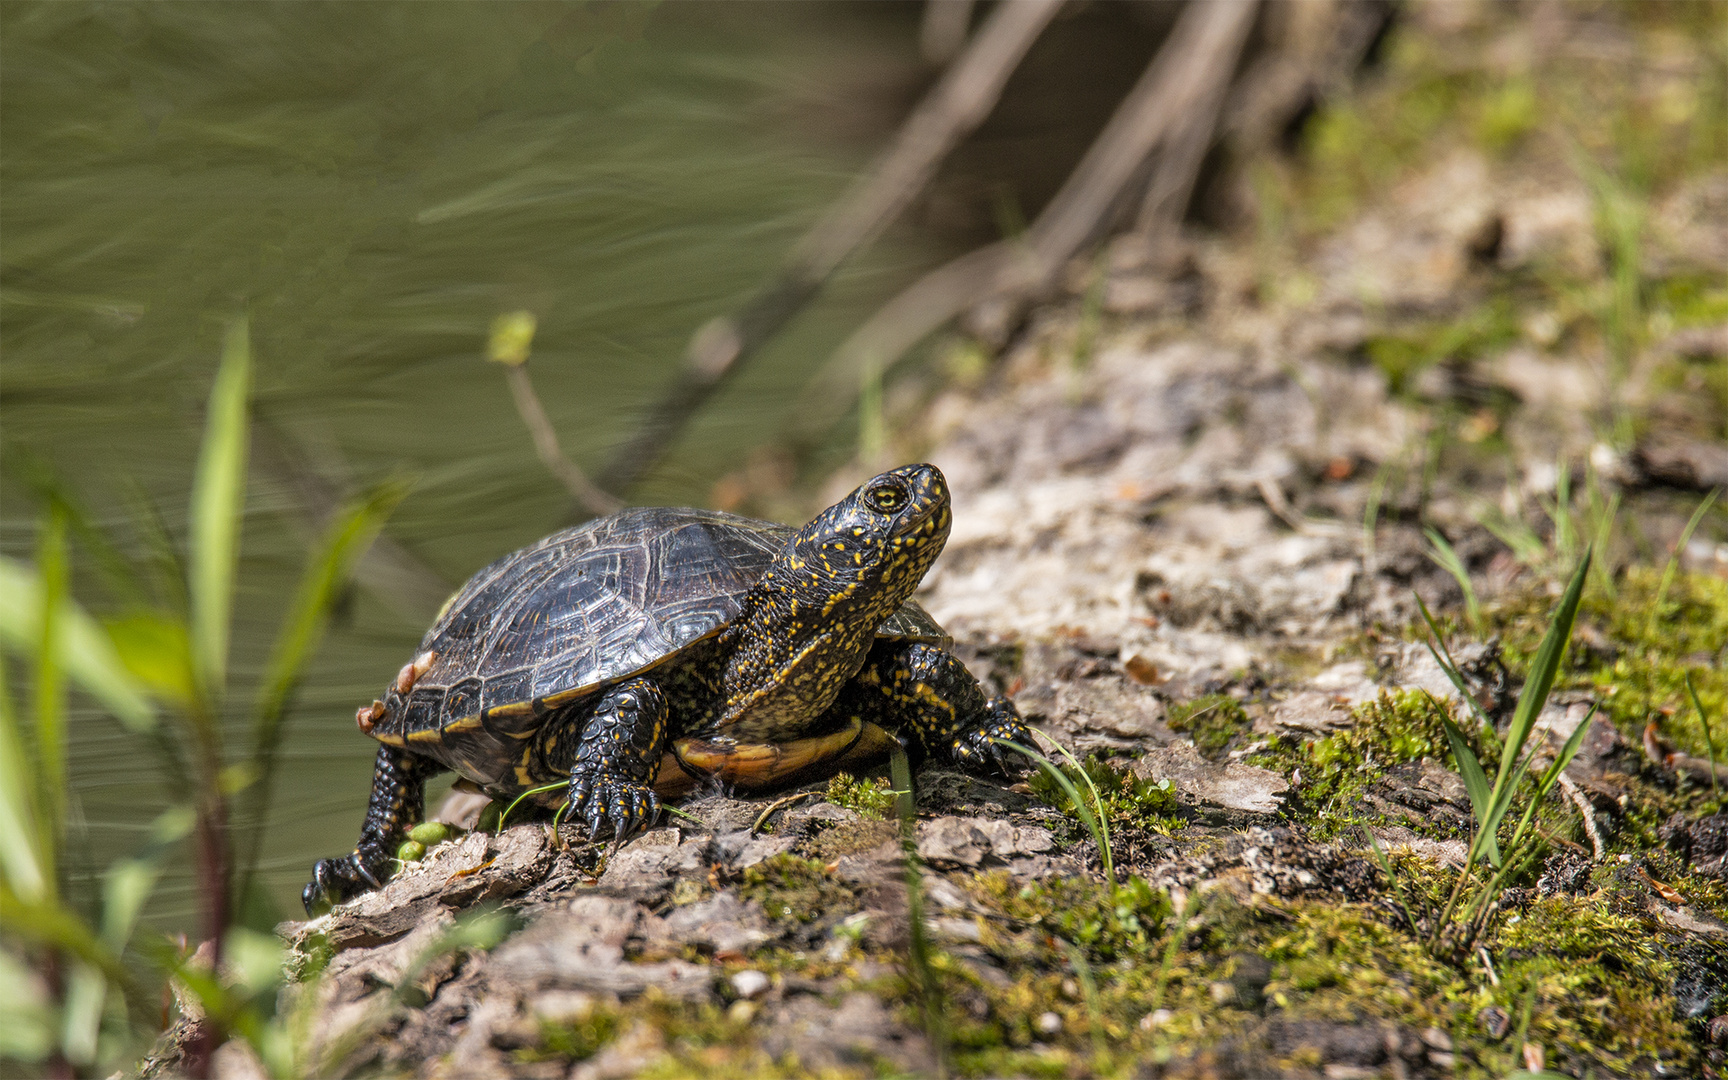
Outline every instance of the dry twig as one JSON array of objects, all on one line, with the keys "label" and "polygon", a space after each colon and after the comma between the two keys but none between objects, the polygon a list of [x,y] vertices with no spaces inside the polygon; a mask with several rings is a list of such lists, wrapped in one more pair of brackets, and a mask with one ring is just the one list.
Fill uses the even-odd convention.
[{"label": "dry twig", "polygon": [[507,377],[516,407],[531,435],[537,454],[545,468],[563,484],[580,506],[592,515],[599,516],[614,512],[623,507],[624,502],[596,486],[581,469],[564,455],[553,427],[533,388],[524,363],[508,366]]},{"label": "dry twig", "polygon": [[668,392],[654,405],[598,477],[601,488],[627,492],[666,451],[676,433],[743,360],[758,350],[818,293],[841,262],[877,236],[921,193],[943,158],[992,111],[1010,74],[1059,8],[1062,0],[1018,0],[998,4],[955,62],[903,126],[893,147],[796,246],[780,274],[735,314],[710,321],[695,334],[686,351],[683,367]]},{"label": "dry twig", "polygon": [[[852,401],[866,365],[884,371],[917,342],[965,310],[995,296],[1029,297],[1045,290],[1065,262],[1108,229],[1155,148],[1186,131],[1186,121],[1197,112],[1215,114],[1253,21],[1256,0],[1218,0],[1189,4],[1150,65],[1068,179],[1023,238],[978,249],[930,273],[892,299],[846,341],[803,397],[800,433],[807,438],[833,422]],[[1198,153],[1184,145],[1175,157],[1188,172],[1197,171],[1211,125]],[[1175,177],[1174,165],[1159,187],[1164,193],[1190,190],[1194,177]]]},{"label": "dry twig", "polygon": [[951,61],[964,44],[975,4],[973,0],[926,0],[920,27],[920,51],[927,62],[939,66]]}]

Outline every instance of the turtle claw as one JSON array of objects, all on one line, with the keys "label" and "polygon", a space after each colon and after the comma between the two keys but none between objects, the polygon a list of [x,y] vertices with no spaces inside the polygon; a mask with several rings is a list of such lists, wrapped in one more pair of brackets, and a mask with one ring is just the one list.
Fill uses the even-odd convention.
[{"label": "turtle claw", "polygon": [[631,780],[604,776],[592,781],[571,781],[570,817],[579,815],[588,826],[588,838],[591,843],[597,840],[611,823],[614,843],[620,843],[656,820],[660,806],[658,796],[645,784]]},{"label": "turtle claw", "polygon": [[361,893],[381,887],[388,856],[380,846],[364,845],[359,849],[342,858],[320,860],[314,867],[313,878],[302,891],[302,902],[309,916],[321,915],[337,905]]},{"label": "turtle claw", "polygon": [[1012,750],[1003,746],[1002,742],[1010,742],[1030,748],[1034,745],[1031,731],[1023,722],[1011,702],[1004,698],[990,699],[987,719],[977,727],[955,738],[949,751],[954,763],[967,771],[1003,777],[1017,776],[1025,765]]}]

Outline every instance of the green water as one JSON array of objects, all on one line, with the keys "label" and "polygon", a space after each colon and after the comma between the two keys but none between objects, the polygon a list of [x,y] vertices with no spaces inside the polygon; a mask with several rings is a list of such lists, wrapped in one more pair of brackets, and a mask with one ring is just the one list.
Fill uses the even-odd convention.
[{"label": "green water", "polygon": [[[593,469],[667,377],[692,329],[743,299],[885,139],[916,82],[915,9],[878,6],[491,3],[241,4],[0,4],[0,428],[6,460],[45,459],[104,524],[126,539],[134,482],[176,527],[181,521],[224,319],[250,312],[257,360],[256,418],[336,482],[356,488],[399,473],[416,483],[387,532],[453,587],[480,565],[563,524],[569,500],[536,462],[499,370],[480,358],[488,322],[500,311],[529,307],[541,319],[531,371],[569,454]],[[357,590],[312,667],[293,713],[261,870],[284,915],[292,912],[312,861],[348,850],[360,822],[374,745],[354,730],[353,709],[379,693],[424,631],[424,602]],[[883,242],[716,401],[634,498],[639,502],[702,503],[715,479],[774,436],[802,382],[859,317],[941,254],[908,233]],[[305,553],[303,501],[256,453],[247,506],[230,697],[242,712]],[[146,752],[111,721],[76,701],[72,774],[83,875],[135,844],[169,797]],[[28,559],[38,508],[12,469],[0,470],[0,550]],[[191,883],[184,870],[165,883],[152,914],[170,925],[191,913]],[[76,579],[80,596],[97,612],[113,608],[83,557]]]}]

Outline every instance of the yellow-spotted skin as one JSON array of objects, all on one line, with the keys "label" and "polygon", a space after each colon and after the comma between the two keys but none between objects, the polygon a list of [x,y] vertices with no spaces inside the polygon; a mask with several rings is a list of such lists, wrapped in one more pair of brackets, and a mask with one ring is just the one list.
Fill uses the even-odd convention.
[{"label": "yellow-spotted skin", "polygon": [[512,798],[531,788],[564,780],[571,818],[618,839],[653,821],[661,803],[709,777],[743,790],[762,790],[882,749],[891,732],[916,752],[981,772],[1005,772],[995,738],[1028,739],[1011,702],[988,696],[950,651],[947,635],[910,597],[946,542],[952,519],[946,482],[936,467],[920,463],[876,476],[799,530],[711,511],[638,508],[553,535],[482,570],[452,599],[379,703],[362,710],[362,730],[383,744],[360,844],[348,858],[320,862],[305,895],[309,910],[376,884],[401,837],[420,819],[420,787],[430,773],[451,768],[495,797]]}]

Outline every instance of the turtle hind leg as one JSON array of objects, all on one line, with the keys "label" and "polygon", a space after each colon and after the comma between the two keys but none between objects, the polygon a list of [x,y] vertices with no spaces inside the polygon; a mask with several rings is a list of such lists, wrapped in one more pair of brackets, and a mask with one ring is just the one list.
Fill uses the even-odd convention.
[{"label": "turtle hind leg", "polygon": [[380,747],[375,763],[372,791],[360,838],[353,852],[342,858],[320,860],[314,867],[313,878],[304,889],[301,900],[311,916],[362,892],[379,887],[388,875],[390,861],[394,858],[395,848],[424,815],[424,786],[427,779],[445,769],[437,761],[387,745]]},{"label": "turtle hind leg", "polygon": [[1024,764],[1019,755],[999,743],[1005,741],[1031,747],[1033,737],[1012,702],[1004,696],[990,696],[953,653],[926,643],[882,640],[874,646],[863,669],[843,691],[833,708],[909,736],[914,748],[929,757],[973,773],[1009,776],[1020,773]]},{"label": "turtle hind leg", "polygon": [[669,708],[665,693],[650,679],[636,677],[607,691],[586,719],[570,770],[570,814],[588,824],[590,839],[598,837],[610,822],[614,839],[618,841],[655,821],[661,805],[652,785],[668,744]]}]

